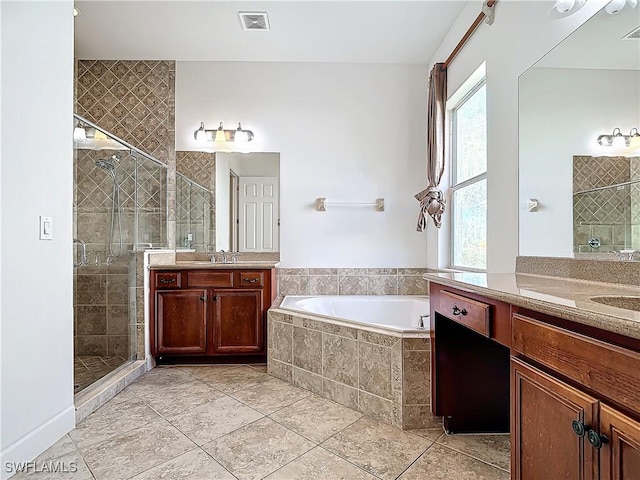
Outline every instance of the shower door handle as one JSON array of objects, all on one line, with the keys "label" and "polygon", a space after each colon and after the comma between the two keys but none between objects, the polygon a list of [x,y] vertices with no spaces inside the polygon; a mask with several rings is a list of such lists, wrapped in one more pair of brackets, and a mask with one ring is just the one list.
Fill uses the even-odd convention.
[{"label": "shower door handle", "polygon": [[84,266],[88,264],[86,253],[86,244],[83,240],[75,238],[73,240],[73,244],[80,244],[81,246],[81,254],[80,261],[78,262],[74,262],[74,267]]}]

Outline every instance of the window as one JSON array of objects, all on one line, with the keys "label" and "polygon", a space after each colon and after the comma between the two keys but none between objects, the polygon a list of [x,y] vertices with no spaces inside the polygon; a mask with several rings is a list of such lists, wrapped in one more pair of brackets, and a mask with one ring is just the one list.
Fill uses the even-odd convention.
[{"label": "window", "polygon": [[483,79],[451,110],[452,131],[451,226],[451,267],[479,270],[486,269],[487,186],[486,98],[486,86]]}]

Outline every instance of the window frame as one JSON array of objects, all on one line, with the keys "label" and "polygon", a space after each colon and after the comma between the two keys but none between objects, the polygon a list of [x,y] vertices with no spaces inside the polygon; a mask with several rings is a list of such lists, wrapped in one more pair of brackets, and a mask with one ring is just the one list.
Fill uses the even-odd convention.
[{"label": "window frame", "polygon": [[[457,110],[461,107],[477,93],[482,87],[486,86],[486,77],[484,74],[481,79],[473,83],[463,96],[449,108],[450,120],[450,162],[449,197],[450,211],[449,234],[449,264],[450,268],[473,272],[487,272],[486,245],[485,248],[485,268],[479,268],[455,264],[455,207],[453,199],[456,192],[487,179],[488,165],[484,172],[457,183],[457,171],[458,167],[457,156]],[[485,119],[487,115],[486,103],[486,89],[485,92]],[[485,155],[488,157],[486,150],[487,145],[485,145]]]}]

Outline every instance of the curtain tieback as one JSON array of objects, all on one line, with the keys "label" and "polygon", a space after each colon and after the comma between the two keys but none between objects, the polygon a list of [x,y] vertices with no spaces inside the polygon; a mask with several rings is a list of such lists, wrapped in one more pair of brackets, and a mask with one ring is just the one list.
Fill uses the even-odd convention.
[{"label": "curtain tieback", "polygon": [[442,191],[437,186],[429,186],[414,196],[420,203],[420,210],[417,223],[417,231],[421,232],[425,230],[427,221],[426,222],[427,215],[431,216],[436,227],[440,229],[442,222],[442,214],[444,213],[446,204]]}]

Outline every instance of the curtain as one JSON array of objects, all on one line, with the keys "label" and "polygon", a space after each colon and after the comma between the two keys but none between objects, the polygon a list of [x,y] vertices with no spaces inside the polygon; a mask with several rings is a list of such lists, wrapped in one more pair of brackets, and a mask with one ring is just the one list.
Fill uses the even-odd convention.
[{"label": "curtain", "polygon": [[424,231],[427,223],[427,215],[431,216],[436,227],[440,228],[446,202],[442,192],[438,187],[444,170],[445,162],[445,128],[446,124],[445,113],[445,107],[447,95],[447,72],[445,63],[436,63],[430,72],[428,92],[427,141],[427,175],[428,187],[414,196],[420,203],[420,211],[417,226],[417,231]]}]

